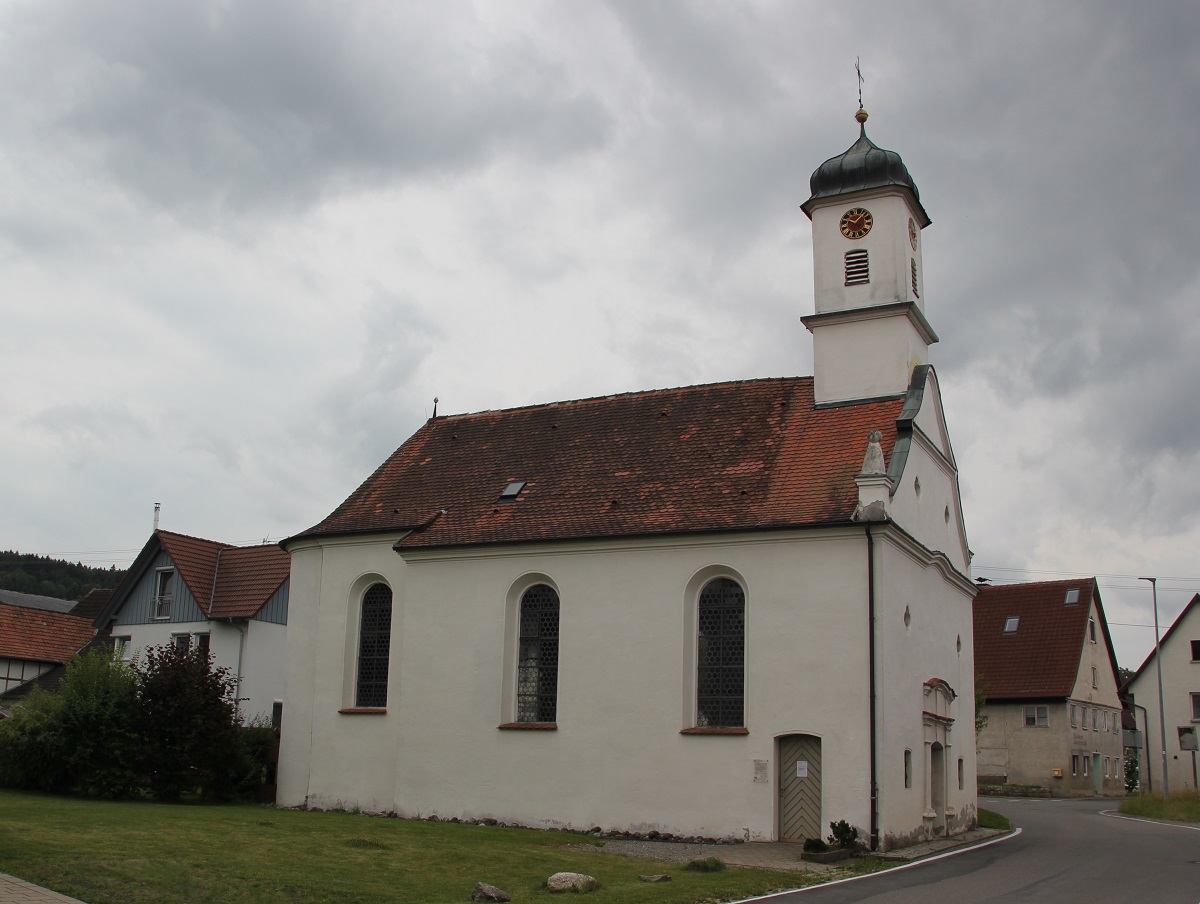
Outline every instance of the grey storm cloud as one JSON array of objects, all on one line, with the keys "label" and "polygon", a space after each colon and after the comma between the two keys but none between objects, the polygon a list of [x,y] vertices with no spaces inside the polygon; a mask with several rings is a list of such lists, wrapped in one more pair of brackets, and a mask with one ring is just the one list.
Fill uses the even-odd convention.
[{"label": "grey storm cloud", "polygon": [[164,4],[143,0],[101,4],[63,1],[9,8],[3,41],[10,106],[24,111],[25,139],[48,145],[83,138],[88,152],[126,188],[173,212],[195,214],[226,207],[241,210],[301,206],[329,191],[419,175],[462,170],[510,149],[546,161],[601,145],[610,126],[608,115],[595,98],[572,82],[562,65],[529,42],[487,43],[467,9],[452,30],[433,26],[417,16],[389,16],[387,4],[334,4],[295,2]]}]

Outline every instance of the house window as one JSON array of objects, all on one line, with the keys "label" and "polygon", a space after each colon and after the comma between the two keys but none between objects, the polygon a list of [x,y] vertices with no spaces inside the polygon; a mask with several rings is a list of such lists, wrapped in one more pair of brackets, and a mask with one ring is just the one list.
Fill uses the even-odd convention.
[{"label": "house window", "polygon": [[1003,634],[1015,634],[1017,630],[1019,622],[1019,617],[1015,616],[1006,618],[1003,630]]},{"label": "house window", "polygon": [[1071,773],[1073,776],[1078,775],[1080,766],[1080,758],[1078,754],[1072,754],[1071,763]]},{"label": "house window", "polygon": [[1092,687],[1097,688],[1097,683],[1098,673],[1096,667],[1091,667]]},{"label": "house window", "polygon": [[697,675],[697,726],[702,727],[744,727],[744,672],[745,596],[742,587],[733,579],[721,577],[708,582],[700,592],[698,610]]},{"label": "house window", "polygon": [[1089,619],[1088,626],[1089,639],[1091,643],[1097,643],[1095,619]]},{"label": "house window", "polygon": [[520,627],[517,672],[517,722],[554,723],[556,718],[558,657],[559,653],[559,598],[557,592],[548,585],[538,584],[524,592],[520,606]]},{"label": "house window", "polygon": [[1200,721],[1200,694],[1196,693],[1191,693],[1192,715],[1192,721]]},{"label": "house window", "polygon": [[864,285],[869,283],[869,270],[868,251],[864,249],[858,249],[845,252],[845,286]]},{"label": "house window", "polygon": [[179,652],[185,654],[189,651],[191,638],[189,634],[176,634],[172,636],[171,643]]},{"label": "house window", "polygon": [[1072,728],[1077,727],[1077,704],[1070,704],[1070,724]]},{"label": "house window", "polygon": [[1025,706],[1025,725],[1028,727],[1048,727],[1048,706]]},{"label": "house window", "polygon": [[210,635],[207,633],[197,633],[195,637],[196,648],[200,651],[207,655],[210,651]]},{"label": "house window", "polygon": [[1090,757],[1085,754],[1082,758],[1082,775],[1086,777],[1089,773],[1089,761]]},{"label": "house window", "polygon": [[358,653],[355,707],[364,708],[386,708],[387,701],[392,605],[392,590],[384,584],[374,584],[364,593],[361,609]]},{"label": "house window", "polygon": [[174,578],[175,573],[173,569],[167,568],[157,570],[155,574],[154,595],[151,601],[151,619],[169,619],[171,614]]},{"label": "house window", "polygon": [[1098,731],[1098,709],[1093,708],[1091,712],[1091,727],[1093,731]]},{"label": "house window", "polygon": [[114,655],[122,661],[129,661],[131,654],[131,636],[113,636],[113,645]]},{"label": "house window", "polygon": [[275,700],[272,705],[271,726],[276,730],[280,729],[282,720],[283,704],[283,700]]},{"label": "house window", "polygon": [[912,754],[911,749],[905,749],[903,761],[904,763],[904,788],[912,788]]},{"label": "house window", "polygon": [[958,778],[958,788],[960,791],[964,790],[964,760],[960,757],[957,762]]},{"label": "house window", "polygon": [[1191,661],[1200,661],[1200,640],[1190,640],[1191,648]]},{"label": "house window", "polygon": [[1102,722],[1103,726],[1103,731],[1107,733],[1109,730],[1109,712],[1104,710]]}]

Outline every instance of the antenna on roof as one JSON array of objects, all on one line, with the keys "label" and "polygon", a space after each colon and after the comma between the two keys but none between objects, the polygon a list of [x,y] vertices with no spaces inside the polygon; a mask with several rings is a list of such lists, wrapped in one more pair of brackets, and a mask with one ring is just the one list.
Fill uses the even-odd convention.
[{"label": "antenna on roof", "polygon": [[432,417],[435,418],[437,417],[437,405],[439,400],[437,396],[434,399],[434,404]]},{"label": "antenna on roof", "polygon": [[862,87],[864,80],[861,70],[860,59],[857,55],[856,57],[855,68],[857,77],[858,87],[858,104],[859,110],[863,110]]},{"label": "antenna on roof", "polygon": [[153,526],[154,532],[158,532],[160,520],[161,503],[155,501],[154,505]]}]

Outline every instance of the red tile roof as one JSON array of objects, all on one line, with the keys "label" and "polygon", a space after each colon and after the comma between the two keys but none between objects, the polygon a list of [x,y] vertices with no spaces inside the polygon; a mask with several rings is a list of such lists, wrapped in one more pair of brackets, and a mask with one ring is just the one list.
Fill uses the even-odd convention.
[{"label": "red tile roof", "polygon": [[248,618],[254,616],[290,575],[290,556],[276,544],[249,547],[229,548],[220,552],[215,595],[208,613],[210,618]]},{"label": "red tile roof", "polygon": [[[1067,580],[982,587],[973,604],[975,669],[988,699],[1039,698],[1068,698],[1075,685],[1086,635],[1090,606],[1094,599],[1116,679],[1116,664],[1094,577]],[[1065,605],[1066,594],[1069,589],[1079,589],[1079,599],[1076,605]],[[1020,618],[1013,634],[1004,634],[1005,621],[1010,617]]]},{"label": "red tile roof", "polygon": [[[812,377],[755,380],[645,392],[430,419],[327,518],[298,537],[418,529],[404,541],[405,548],[646,535],[844,523],[851,518],[858,500],[854,477],[860,471],[869,431],[881,430],[885,456],[892,454],[903,397],[814,410]],[[527,481],[516,500],[498,501],[509,481]]]},{"label": "red tile roof", "polygon": [[[1173,635],[1176,629],[1185,619],[1193,607],[1200,606],[1200,593],[1196,593],[1176,618],[1168,629],[1159,640],[1158,648],[1165,648],[1167,642]],[[1149,666],[1154,662],[1156,651],[1152,648],[1137,670],[1123,686],[1122,690],[1130,684]]]},{"label": "red tile roof", "polygon": [[170,557],[192,596],[200,607],[207,611],[212,597],[214,572],[216,568],[219,552],[234,548],[229,544],[198,538],[159,529],[156,535],[163,548]]},{"label": "red tile roof", "polygon": [[0,657],[63,664],[92,639],[94,632],[92,623],[87,619],[58,612],[0,604]]},{"label": "red tile roof", "polygon": [[209,618],[248,618],[256,615],[288,577],[290,572],[290,556],[275,544],[241,547],[158,529],[147,542],[105,608],[95,619],[96,626],[106,625],[124,603],[133,588],[155,561],[160,549],[167,553],[197,604]]}]

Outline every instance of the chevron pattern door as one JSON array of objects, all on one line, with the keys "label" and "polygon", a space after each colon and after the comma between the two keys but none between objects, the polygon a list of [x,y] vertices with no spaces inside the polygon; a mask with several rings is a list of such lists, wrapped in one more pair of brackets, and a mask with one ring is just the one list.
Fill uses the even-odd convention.
[{"label": "chevron pattern door", "polygon": [[788,735],[779,739],[779,834],[780,841],[800,841],[808,838],[822,838],[821,785],[822,764],[821,757],[821,739],[811,735]]}]

